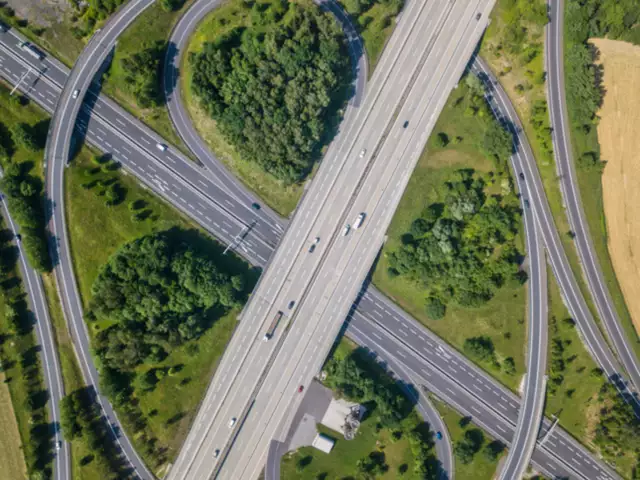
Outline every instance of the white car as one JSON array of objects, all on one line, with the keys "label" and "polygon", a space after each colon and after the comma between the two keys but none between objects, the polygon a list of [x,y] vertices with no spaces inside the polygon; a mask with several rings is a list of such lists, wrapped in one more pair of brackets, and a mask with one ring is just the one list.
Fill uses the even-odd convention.
[{"label": "white car", "polygon": [[228,425],[229,428],[232,428],[235,424],[237,420],[235,417],[232,417],[229,422]]},{"label": "white car", "polygon": [[165,151],[167,150],[167,146],[163,144],[159,143],[157,143],[156,146],[159,150],[164,152]]},{"label": "white car", "polygon": [[360,158],[363,158],[365,155],[367,151],[366,149],[362,149],[362,150],[359,155]]},{"label": "white car", "polygon": [[79,90],[77,89],[73,91],[72,95],[72,99],[77,99],[79,94]]},{"label": "white car", "polygon": [[354,223],[354,229],[356,229],[357,230],[362,224],[366,215],[364,212],[361,212]]},{"label": "white car", "polygon": [[351,227],[348,223],[344,228],[342,234],[342,236],[346,236],[349,232]]},{"label": "white car", "polygon": [[57,441],[56,444],[56,450],[58,451],[60,450],[62,446],[62,442],[61,441]]}]

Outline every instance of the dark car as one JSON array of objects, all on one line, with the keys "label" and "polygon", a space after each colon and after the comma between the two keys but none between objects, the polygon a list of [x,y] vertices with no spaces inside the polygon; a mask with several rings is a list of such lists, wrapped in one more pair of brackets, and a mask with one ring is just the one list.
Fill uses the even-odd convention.
[{"label": "dark car", "polygon": [[295,301],[291,300],[293,301],[290,301],[288,305],[288,309],[292,309],[294,307],[295,303]]},{"label": "dark car", "polygon": [[526,180],[525,179],[524,173],[520,172],[519,175],[520,180],[522,181]]},{"label": "dark car", "polygon": [[408,127],[409,123],[409,121],[405,121],[403,125],[403,128],[407,129],[406,128]]},{"label": "dark car", "polygon": [[21,234],[16,234],[15,236],[18,241],[21,241],[22,237],[21,239]]},{"label": "dark car", "polygon": [[261,206],[257,203],[256,204],[255,202],[251,204],[252,208],[256,210],[260,210],[261,208]]},{"label": "dark car", "polygon": [[481,13],[477,13],[476,18],[476,20],[480,20],[481,16]]},{"label": "dark car", "polygon": [[439,431],[437,432],[436,433],[436,437],[438,440],[442,440],[443,437],[441,432]]},{"label": "dark car", "polygon": [[531,207],[530,206],[529,200],[525,199],[524,202],[525,207],[527,208]]}]

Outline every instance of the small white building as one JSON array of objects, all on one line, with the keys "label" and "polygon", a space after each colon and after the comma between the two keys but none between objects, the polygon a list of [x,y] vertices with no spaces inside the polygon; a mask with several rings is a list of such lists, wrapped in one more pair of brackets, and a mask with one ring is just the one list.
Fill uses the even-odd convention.
[{"label": "small white building", "polygon": [[330,453],[335,443],[335,440],[321,433],[318,433],[312,443],[312,446],[321,451],[328,454]]}]

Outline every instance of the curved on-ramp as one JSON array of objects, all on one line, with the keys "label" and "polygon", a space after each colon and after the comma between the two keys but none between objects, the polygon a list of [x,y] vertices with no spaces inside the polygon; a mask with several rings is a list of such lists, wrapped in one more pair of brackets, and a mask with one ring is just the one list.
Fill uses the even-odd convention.
[{"label": "curved on-ramp", "polygon": [[[640,368],[629,339],[623,330],[596,254],[581,200],[570,137],[570,129],[565,97],[564,58],[563,50],[564,44],[563,32],[564,26],[564,0],[556,0],[548,3],[549,22],[546,28],[546,40],[545,45],[548,80],[548,99],[555,159],[561,191],[570,226],[575,235],[574,242],[588,286],[605,330],[620,360],[636,389],[640,389]],[[638,341],[637,334],[633,341]]]},{"label": "curved on-ramp", "polygon": [[154,0],[132,0],[120,8],[90,40],[78,58],[67,79],[58,100],[50,123],[45,152],[46,196],[51,207],[49,226],[50,240],[49,244],[57,283],[58,292],[65,317],[73,338],[85,382],[95,389],[97,400],[103,411],[112,434],[122,453],[140,478],[153,479],[153,474],[148,470],[132,446],[123,429],[118,427],[118,434],[113,426],[120,424],[114,410],[106,397],[100,395],[98,388],[98,374],[90,352],[90,347],[77,286],[74,275],[66,226],[64,207],[64,170],[70,158],[72,147],[72,137],[76,124],[76,120],[84,98],[99,69],[115,45],[117,38],[136,17],[152,4]]}]

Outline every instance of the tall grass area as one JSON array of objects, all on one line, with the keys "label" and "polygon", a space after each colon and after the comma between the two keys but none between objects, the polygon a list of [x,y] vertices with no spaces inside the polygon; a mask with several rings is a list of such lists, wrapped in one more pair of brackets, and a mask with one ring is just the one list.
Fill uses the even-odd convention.
[{"label": "tall grass area", "polygon": [[559,425],[589,449],[601,455],[614,466],[618,472],[626,478],[631,478],[637,464],[637,456],[630,445],[623,449],[620,455],[613,456],[602,450],[595,441],[597,429],[600,423],[601,409],[605,403],[600,394],[602,387],[607,381],[584,346],[576,326],[563,303],[559,289],[553,277],[549,271],[549,336],[547,396],[545,406],[545,417],[556,416],[559,420]]},{"label": "tall grass area", "polygon": [[[510,357],[514,360],[514,372],[507,373],[491,364],[481,364],[488,372],[510,388],[516,390],[524,369],[524,356],[523,347],[526,343],[526,286],[509,283],[500,288],[492,299],[477,308],[466,308],[450,303],[444,317],[438,320],[430,318],[425,307],[427,292],[425,288],[401,275],[393,277],[388,274],[389,261],[388,256],[402,245],[402,236],[410,230],[412,222],[422,213],[429,204],[443,201],[443,186],[457,170],[472,168],[487,179],[487,194],[500,194],[504,185],[493,172],[495,164],[480,152],[487,124],[484,118],[465,114],[469,107],[468,87],[461,81],[458,88],[453,91],[437,122],[432,135],[414,171],[387,232],[388,237],[373,275],[373,281],[377,287],[410,314],[457,349],[463,351],[466,338],[487,337],[493,342],[498,363]],[[523,239],[520,233],[516,236],[516,247],[524,253]],[[444,133],[451,141],[444,147],[439,141],[439,133]]]},{"label": "tall grass area", "polygon": [[[598,55],[587,42],[587,37],[594,36],[616,38],[640,44],[640,28],[637,24],[637,17],[640,13],[637,3],[631,8],[632,1],[620,5],[613,1],[605,0],[593,3],[599,4],[598,14],[593,15],[594,20],[589,23],[589,15],[579,1],[565,1],[564,50],[566,99],[572,152],[577,178],[581,201],[598,262],[602,270],[606,285],[614,303],[615,309],[636,356],[640,360],[640,340],[628,310],[609,255],[606,223],[604,211],[601,176],[602,169],[607,167],[601,164],[597,127],[597,111],[589,112],[587,105],[593,101],[596,108],[600,106],[602,97],[601,78],[595,67],[590,74],[585,72],[592,69],[591,53]],[[607,16],[607,11],[621,11],[626,11],[625,20],[622,24],[614,25],[618,17],[614,15]],[[576,60],[581,57],[573,54],[583,48],[589,52],[586,65]],[[591,83],[588,91],[581,91],[580,77]],[[594,26],[597,19],[601,31],[597,31]],[[584,37],[574,32],[584,32]]]},{"label": "tall grass area", "polygon": [[[110,164],[84,151],[74,160],[73,167],[67,170],[65,180],[67,219],[75,273],[85,310],[91,300],[91,288],[103,264],[122,245],[142,236],[177,227],[191,232],[195,228],[173,209],[137,183],[131,176],[122,174]],[[199,338],[171,351],[168,357],[152,365],[145,364],[137,367],[138,374],[153,369],[167,370],[178,365],[158,383],[153,391],[145,393],[136,391],[132,411],[129,406],[115,405],[119,417],[134,446],[148,466],[160,477],[164,474],[168,462],[174,459],[182,444],[222,353],[235,328],[238,311],[233,310],[219,320]],[[117,204],[108,206],[104,191],[117,183],[121,196]],[[92,337],[106,324],[92,323],[89,330]],[[197,236],[189,236],[184,241],[191,241]]]},{"label": "tall grass area", "polygon": [[[110,67],[103,83],[104,91],[131,113],[148,125],[162,136],[181,148],[188,153],[188,149],[184,145],[174,129],[164,102],[164,95],[162,91],[162,76],[164,69],[164,59],[167,43],[174,26],[193,3],[194,0],[188,0],[178,9],[174,11],[167,11],[161,6],[160,2],[156,2],[145,10],[125,31],[119,38]],[[151,53],[149,61],[157,68],[149,67],[149,81],[156,89],[154,93],[155,105],[149,105],[141,106],[137,100],[135,92],[128,80],[129,76],[123,67],[123,63],[136,54],[140,54],[146,50]]]},{"label": "tall grass area", "polygon": [[[282,480],[321,478],[329,479],[340,478],[372,478],[388,480],[399,478],[416,479],[435,478],[436,459],[433,453],[433,433],[405,398],[400,388],[372,358],[369,354],[347,339],[342,337],[328,362],[328,370],[332,371],[330,365],[342,365],[352,360],[357,367],[358,373],[348,367],[344,373],[340,367],[336,373],[329,373],[326,383],[333,389],[335,398],[349,397],[348,393],[358,395],[359,388],[352,389],[348,387],[362,380],[372,382],[380,392],[384,391],[402,398],[395,406],[394,412],[398,420],[390,423],[380,418],[383,406],[369,398],[351,399],[365,405],[367,409],[354,440],[346,441],[340,433],[318,424],[318,431],[335,440],[335,446],[328,455],[312,447],[301,448],[284,456],[281,465],[281,476]],[[419,450],[426,469],[420,469],[417,464],[418,458],[416,454]]]},{"label": "tall grass area", "polygon": [[[459,455],[454,454],[455,466],[454,464],[455,478],[461,480],[490,480],[495,477],[499,459],[507,453],[505,452],[495,459],[485,454],[482,449],[474,454],[470,462],[464,464]],[[439,400],[434,400],[433,402],[445,424],[450,435],[453,447],[463,440],[466,432],[472,430],[477,430],[468,420],[446,404]],[[484,448],[494,440],[486,434],[483,433],[484,440],[483,443]]]},{"label": "tall grass area", "polygon": [[0,479],[5,480],[10,480],[20,478],[25,478],[27,474],[24,458],[21,448],[21,441],[11,397],[4,373],[0,373],[0,430],[4,433],[0,438],[0,463],[3,467],[0,475]]}]

